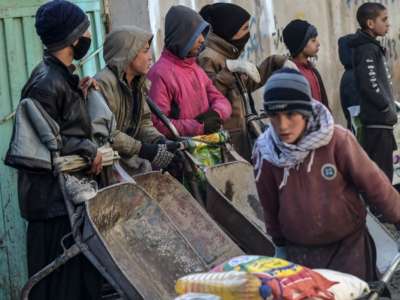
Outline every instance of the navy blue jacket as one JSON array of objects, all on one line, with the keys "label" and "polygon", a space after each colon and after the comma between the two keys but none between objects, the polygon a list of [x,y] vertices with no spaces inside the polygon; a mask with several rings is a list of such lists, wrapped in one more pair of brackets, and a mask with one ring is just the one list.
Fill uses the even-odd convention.
[{"label": "navy blue jacket", "polygon": [[349,45],[350,40],[355,35],[350,34],[339,38],[338,43],[339,58],[345,69],[340,82],[340,95],[341,105],[345,116],[347,121],[347,125],[348,129],[351,129],[351,117],[349,112],[348,107],[360,105],[360,95],[357,89],[353,68],[352,58],[353,50]]}]

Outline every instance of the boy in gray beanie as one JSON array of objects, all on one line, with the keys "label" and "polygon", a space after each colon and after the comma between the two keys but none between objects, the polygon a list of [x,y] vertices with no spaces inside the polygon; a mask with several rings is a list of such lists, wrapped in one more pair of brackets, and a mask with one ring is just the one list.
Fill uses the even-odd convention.
[{"label": "boy in gray beanie", "polygon": [[[366,203],[374,205],[385,217],[388,222],[400,223],[400,196],[380,169],[368,157],[350,131],[334,124],[333,117],[325,106],[312,98],[309,84],[305,77],[295,70],[283,69],[274,73],[267,82],[264,97],[264,107],[271,120],[271,126],[258,138],[253,151],[257,188],[264,211],[266,228],[276,246],[276,256],[312,268],[326,268],[352,274],[366,281],[377,280],[376,267],[375,246],[366,226]],[[365,202],[360,199],[359,195],[362,190]],[[363,172],[359,171],[359,165],[363,165]]]}]

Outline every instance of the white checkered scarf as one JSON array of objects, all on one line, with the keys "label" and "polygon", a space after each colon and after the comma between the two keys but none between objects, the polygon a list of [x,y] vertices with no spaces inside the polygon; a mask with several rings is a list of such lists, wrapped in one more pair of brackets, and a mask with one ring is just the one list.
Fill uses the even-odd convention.
[{"label": "white checkered scarf", "polygon": [[282,142],[272,126],[269,127],[257,140],[253,149],[253,161],[255,162],[256,180],[258,181],[261,172],[263,161],[265,160],[276,166],[284,169],[284,174],[279,189],[283,188],[286,184],[290,169],[297,168],[303,163],[307,156],[311,153],[311,158],[306,171],[310,172],[313,163],[315,150],[326,145],[330,142],[333,135],[334,127],[334,120],[330,112],[324,105],[313,99],[312,104],[313,115],[309,118],[307,125],[306,132],[298,143],[294,144],[289,144]]}]

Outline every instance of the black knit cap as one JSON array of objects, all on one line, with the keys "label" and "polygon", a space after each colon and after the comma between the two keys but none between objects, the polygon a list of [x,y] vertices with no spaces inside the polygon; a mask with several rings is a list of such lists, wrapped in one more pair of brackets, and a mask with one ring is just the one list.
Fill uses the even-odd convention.
[{"label": "black knit cap", "polygon": [[246,10],[239,6],[234,4],[228,3],[216,3],[214,4],[206,5],[199,12],[203,19],[208,22],[211,26],[214,33],[225,40],[230,41],[243,25],[243,24],[249,20],[251,16]]},{"label": "black knit cap", "polygon": [[266,83],[264,94],[264,109],[267,114],[271,114],[279,112],[298,112],[305,116],[312,116],[312,99],[310,86],[308,80],[300,73],[296,70],[287,68],[283,68],[273,73]]},{"label": "black knit cap", "polygon": [[295,57],[302,52],[302,51],[307,44],[310,39],[318,36],[317,28],[306,21],[298,19],[292,21],[284,28],[283,33],[283,40],[290,53],[292,57]]},{"label": "black knit cap", "polygon": [[84,11],[76,5],[68,1],[60,0],[56,0],[45,3],[44,5],[40,6],[36,14],[36,18],[35,25],[37,33],[40,37],[42,42],[49,51],[57,51],[71,45],[75,41],[81,37],[89,27],[89,20]]}]

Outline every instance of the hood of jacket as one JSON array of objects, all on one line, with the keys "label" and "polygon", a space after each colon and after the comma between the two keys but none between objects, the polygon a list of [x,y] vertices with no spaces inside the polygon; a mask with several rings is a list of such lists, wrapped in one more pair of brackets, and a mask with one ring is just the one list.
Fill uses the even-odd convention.
[{"label": "hood of jacket", "polygon": [[124,26],[115,29],[111,33],[107,35],[104,45],[103,52],[103,56],[106,63],[109,68],[114,71],[119,79],[123,80],[124,73],[127,66],[136,56],[143,47],[145,47],[147,42],[151,42],[153,35],[150,33],[134,26]]},{"label": "hood of jacket", "polygon": [[385,50],[377,39],[374,38],[367,33],[359,29],[359,30],[349,38],[349,47],[351,48],[355,48],[359,46],[372,43],[379,47],[384,54],[385,52]]},{"label": "hood of jacket", "polygon": [[186,57],[193,46],[196,40],[202,32],[208,33],[209,25],[197,12],[186,6],[179,5],[177,6],[172,6],[167,13],[165,21],[165,37],[164,39],[165,47],[175,55],[182,59]]},{"label": "hood of jacket", "polygon": [[353,50],[354,49],[350,47],[350,43],[353,38],[355,38],[355,34],[349,34],[339,38],[338,43],[338,48],[339,58],[343,66],[348,70],[353,69],[352,56]]}]

